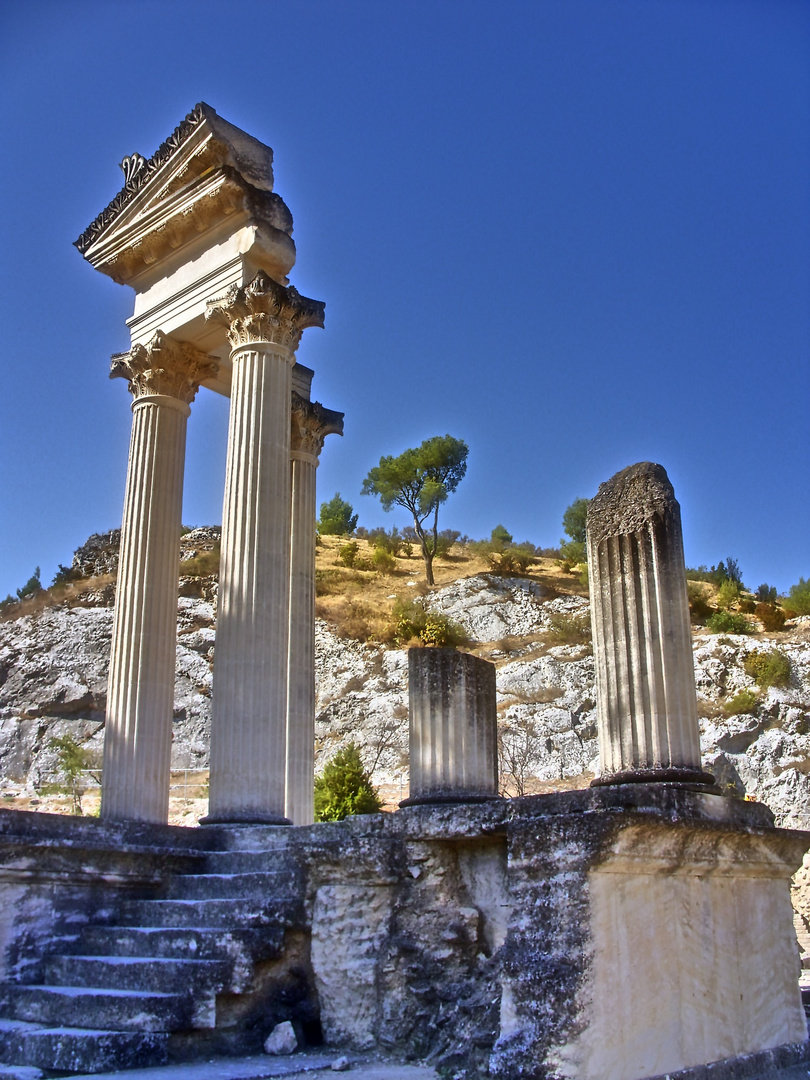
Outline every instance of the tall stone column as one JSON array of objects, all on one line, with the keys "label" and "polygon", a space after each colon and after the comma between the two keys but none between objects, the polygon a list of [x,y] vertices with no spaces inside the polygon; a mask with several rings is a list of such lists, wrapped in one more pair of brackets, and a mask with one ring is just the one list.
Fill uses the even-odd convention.
[{"label": "tall stone column", "polygon": [[312,824],[314,815],[315,636],[314,631],[315,595],[316,470],[326,434],[343,434],[343,414],[326,409],[317,402],[309,402],[293,391],[292,398],[291,455],[291,494],[290,609],[288,676],[286,790],[286,816],[296,825]]},{"label": "tall stone column", "polygon": [[714,782],[701,768],[699,732],[679,504],[664,468],[646,461],[623,470],[600,487],[588,510],[587,540],[596,677],[601,776],[593,784],[657,781]]},{"label": "tall stone column", "polygon": [[290,582],[290,425],[291,369],[303,329],[323,325],[324,304],[300,296],[293,287],[283,287],[260,271],[246,287],[233,287],[223,299],[209,303],[207,318],[227,325],[233,367],[222,537],[210,755],[209,822],[286,823],[285,810],[288,639]]},{"label": "tall stone column", "polygon": [[174,342],[158,331],[148,346],[136,345],[129,354],[113,358],[111,377],[126,377],[135,400],[121,537],[118,579],[110,661],[104,751],[101,814],[106,819],[166,822],[168,815],[171,738],[174,693],[179,552],[187,416],[200,382],[216,373],[217,364],[190,345]]}]

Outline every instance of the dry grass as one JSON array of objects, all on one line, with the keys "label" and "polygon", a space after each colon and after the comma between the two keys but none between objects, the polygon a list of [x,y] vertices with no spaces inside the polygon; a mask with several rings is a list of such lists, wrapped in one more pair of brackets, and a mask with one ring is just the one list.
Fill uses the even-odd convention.
[{"label": "dry grass", "polygon": [[[340,566],[339,551],[348,541],[345,537],[323,536],[316,550],[316,614],[336,629],[341,636],[362,640],[392,641],[393,605],[398,597],[412,598],[431,592],[425,581],[424,563],[415,546],[412,556],[396,555],[393,568],[384,575],[372,568],[374,546],[364,539],[353,541],[358,544],[357,557],[362,569]],[[439,589],[461,579],[492,572],[487,559],[461,546],[455,546],[446,558],[437,558],[433,565],[435,588]],[[555,559],[539,559],[524,576],[553,590],[586,596],[588,591],[581,586],[577,575],[565,573]],[[520,644],[529,644],[536,639],[526,639]]]}]

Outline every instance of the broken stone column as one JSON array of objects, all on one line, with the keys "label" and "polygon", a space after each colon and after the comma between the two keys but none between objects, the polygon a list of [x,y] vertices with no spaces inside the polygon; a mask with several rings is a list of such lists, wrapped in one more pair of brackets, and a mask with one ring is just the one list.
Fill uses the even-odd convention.
[{"label": "broken stone column", "polygon": [[664,468],[646,461],[627,468],[602,485],[588,508],[587,540],[596,677],[601,774],[594,784],[658,781],[677,781],[713,784],[713,778],[701,769],[699,731],[679,504]]},{"label": "broken stone column", "polygon": [[315,544],[316,522],[316,470],[326,434],[343,434],[343,414],[329,410],[293,391],[292,398],[291,463],[291,487],[292,509],[290,564],[290,611],[287,719],[286,816],[297,826],[314,822],[315,658]]},{"label": "broken stone column", "polygon": [[422,803],[482,801],[498,796],[495,666],[477,657],[448,648],[416,648],[409,651],[410,793],[402,806]]},{"label": "broken stone column", "polygon": [[167,822],[168,814],[172,715],[174,697],[179,551],[187,416],[201,381],[216,373],[216,363],[191,345],[175,342],[158,331],[148,345],[135,345],[129,353],[112,359],[111,377],[127,377],[134,398],[132,430],[120,546],[120,558],[109,671],[101,813],[107,819]]},{"label": "broken stone column", "polygon": [[303,329],[323,325],[324,304],[303,297],[292,287],[283,287],[261,271],[247,286],[233,286],[223,299],[208,304],[207,320],[227,326],[233,369],[222,535],[217,638],[213,688],[208,822],[285,823],[285,794],[290,573],[290,424],[291,372]]}]

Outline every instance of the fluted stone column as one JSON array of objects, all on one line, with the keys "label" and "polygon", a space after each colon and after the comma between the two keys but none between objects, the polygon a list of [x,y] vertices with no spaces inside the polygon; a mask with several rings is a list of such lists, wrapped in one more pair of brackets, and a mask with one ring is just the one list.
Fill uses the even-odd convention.
[{"label": "fluted stone column", "polygon": [[285,808],[288,637],[290,581],[290,426],[291,371],[303,328],[323,325],[323,304],[303,297],[292,287],[284,288],[261,271],[247,287],[233,287],[223,299],[209,303],[208,318],[227,325],[233,367],[222,537],[210,754],[209,821],[286,823]]},{"label": "fluted stone column", "polygon": [[286,816],[296,825],[312,824],[314,817],[315,634],[314,630],[315,602],[316,470],[326,434],[343,434],[343,414],[326,409],[317,402],[310,402],[293,391],[292,399],[291,454],[291,492],[290,615],[288,673],[286,790]]},{"label": "fluted stone column", "polygon": [[496,686],[494,665],[477,657],[448,648],[417,648],[409,649],[409,736],[410,782],[409,797],[399,805],[403,806],[422,803],[482,801],[497,796],[497,774]]},{"label": "fluted stone column", "polygon": [[179,550],[187,416],[200,382],[216,373],[216,364],[192,346],[175,342],[158,332],[148,346],[136,345],[129,354],[113,358],[111,377],[125,377],[135,398],[120,548],[120,555],[109,674],[102,786],[101,816],[107,819],[167,822],[168,813],[172,716],[174,697]]},{"label": "fluted stone column", "polygon": [[587,540],[596,677],[601,775],[593,784],[620,783],[660,780],[713,783],[713,778],[701,769],[699,731],[679,504],[664,468],[646,461],[623,470],[600,487],[588,510]]}]

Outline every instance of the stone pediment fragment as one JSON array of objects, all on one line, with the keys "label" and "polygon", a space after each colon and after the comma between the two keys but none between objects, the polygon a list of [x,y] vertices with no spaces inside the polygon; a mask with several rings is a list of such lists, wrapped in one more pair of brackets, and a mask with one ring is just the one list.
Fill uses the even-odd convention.
[{"label": "stone pediment fragment", "polygon": [[171,256],[181,248],[188,248],[187,259],[195,257],[200,236],[205,233],[211,242],[218,242],[248,224],[264,232],[265,270],[282,281],[295,260],[291,214],[281,198],[273,192],[272,149],[218,116],[212,107],[200,102],[149,159],[134,153],[120,163],[126,179],[124,187],[74,243],[92,265],[122,284],[131,284],[158,264],[171,261]]}]

